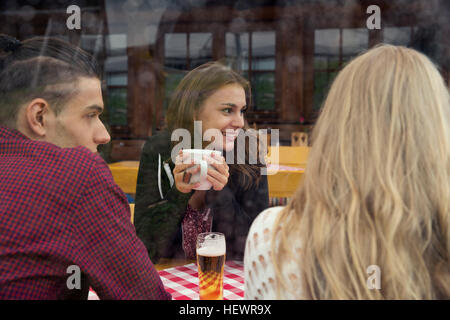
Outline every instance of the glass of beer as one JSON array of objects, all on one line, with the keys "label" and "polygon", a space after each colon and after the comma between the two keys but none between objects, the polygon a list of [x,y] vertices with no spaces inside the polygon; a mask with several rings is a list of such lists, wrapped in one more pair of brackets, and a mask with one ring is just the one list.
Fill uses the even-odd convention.
[{"label": "glass of beer", "polygon": [[223,282],[226,246],[224,233],[207,232],[206,233],[202,233],[198,235],[196,248],[198,269],[199,285],[200,300],[223,300]]}]

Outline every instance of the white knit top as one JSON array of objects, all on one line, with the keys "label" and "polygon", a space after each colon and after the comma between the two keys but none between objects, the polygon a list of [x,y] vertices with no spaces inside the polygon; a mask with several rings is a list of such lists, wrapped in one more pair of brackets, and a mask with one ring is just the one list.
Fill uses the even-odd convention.
[{"label": "white knit top", "polygon": [[[274,267],[271,256],[272,244],[272,235],[278,226],[275,226],[276,219],[283,207],[273,207],[265,210],[255,219],[251,227],[247,238],[244,259],[245,295],[245,299],[251,300],[286,299],[297,299],[302,296],[301,291],[300,272],[297,261],[283,261],[282,266],[282,273],[284,278],[284,282],[288,285],[289,290],[280,290],[280,296],[277,298],[277,287]],[[294,252],[299,253],[301,249],[300,244],[293,244]],[[278,227],[282,227],[282,224]]]}]

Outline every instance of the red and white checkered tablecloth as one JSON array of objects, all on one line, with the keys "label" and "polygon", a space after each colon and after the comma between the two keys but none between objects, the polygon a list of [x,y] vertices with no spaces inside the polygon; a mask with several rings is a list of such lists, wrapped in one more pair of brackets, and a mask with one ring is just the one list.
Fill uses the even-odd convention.
[{"label": "red and white checkered tablecloth", "polygon": [[[172,296],[174,300],[199,300],[198,273],[197,265],[192,263],[182,266],[178,266],[158,271],[165,288]],[[223,294],[224,300],[240,300],[244,298],[244,286],[243,263],[235,261],[226,261],[224,269],[224,285]],[[99,300],[99,299],[95,292],[91,289],[89,293],[88,300]]]},{"label": "red and white checkered tablecloth", "polygon": [[[199,300],[198,273],[197,265],[192,263],[187,265],[170,268],[159,271],[161,278],[166,290],[171,294],[174,300]],[[224,300],[239,300],[244,298],[244,285],[243,262],[227,261],[224,268],[224,283],[223,296]]]}]

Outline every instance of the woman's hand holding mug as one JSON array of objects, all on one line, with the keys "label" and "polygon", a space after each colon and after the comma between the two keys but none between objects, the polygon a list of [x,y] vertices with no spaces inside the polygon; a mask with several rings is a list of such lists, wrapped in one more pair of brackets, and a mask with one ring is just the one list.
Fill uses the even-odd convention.
[{"label": "woman's hand holding mug", "polygon": [[175,167],[173,171],[175,183],[177,188],[180,192],[187,193],[194,189],[195,190],[208,190],[212,188],[217,191],[221,191],[228,182],[229,174],[229,168],[224,158],[219,151],[205,150],[187,149],[189,150],[180,150],[180,151],[176,159]]},{"label": "woman's hand holding mug", "polygon": [[219,191],[223,189],[228,182],[229,174],[229,168],[223,156],[212,153],[210,157],[206,156],[207,161],[214,169],[208,168],[207,180],[211,183],[214,190]]},{"label": "woman's hand holding mug", "polygon": [[190,180],[192,175],[200,171],[200,166],[194,168],[192,167],[198,166],[194,162],[194,160],[187,161],[189,155],[183,155],[182,150],[180,150],[176,158],[175,166],[173,170],[173,173],[176,187],[180,192],[184,193],[188,193],[194,188],[200,186],[200,182],[192,183],[191,185]]}]

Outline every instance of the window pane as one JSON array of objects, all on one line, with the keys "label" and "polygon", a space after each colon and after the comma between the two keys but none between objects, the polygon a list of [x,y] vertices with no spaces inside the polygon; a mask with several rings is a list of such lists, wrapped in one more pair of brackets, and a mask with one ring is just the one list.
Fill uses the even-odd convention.
[{"label": "window pane", "polygon": [[[189,68],[187,62],[188,54],[187,49],[188,33],[167,33],[165,36],[165,75],[164,90],[165,98],[163,104],[164,114],[169,104],[171,96],[174,92],[177,86],[186,73]],[[190,38],[190,43],[194,46],[191,48],[189,53],[195,56],[195,61],[200,61],[202,53],[200,50],[206,40],[204,34],[193,35],[193,42]]]},{"label": "window pane", "polygon": [[165,55],[164,53],[165,61],[165,67],[168,68],[182,70],[187,70],[187,33],[166,33],[165,36],[165,49],[164,47]]},{"label": "window pane", "polygon": [[260,111],[275,110],[275,72],[254,72],[252,78],[252,83],[253,101],[254,109]]},{"label": "window pane", "polygon": [[125,34],[111,34],[106,36],[106,42],[107,54],[110,55],[126,55],[127,41],[127,35]]},{"label": "window pane", "polygon": [[165,79],[165,92],[164,107],[164,111],[166,111],[168,106],[170,102],[171,95],[175,92],[175,90],[179,83],[186,74],[186,72],[178,71],[175,70],[168,73]]},{"label": "window pane", "polygon": [[342,34],[343,40],[342,38],[343,49],[342,47],[343,59],[341,60],[349,60],[368,48],[368,42],[369,38],[368,31],[369,30],[360,28],[358,29],[343,29]]},{"label": "window pane", "polygon": [[229,65],[235,70],[239,72],[243,71],[248,70],[248,65],[249,43],[249,33],[226,33],[226,57]]},{"label": "window pane", "polygon": [[127,125],[127,88],[108,88],[107,100],[107,104],[109,120],[110,125],[120,125],[122,126]]},{"label": "window pane", "polygon": [[339,57],[337,56],[327,56],[323,55],[325,56],[314,56],[314,69],[317,70],[321,70],[325,71],[327,70],[332,71],[338,69],[339,69]]},{"label": "window pane", "polygon": [[314,66],[315,70],[333,70],[339,68],[339,52],[340,34],[339,29],[319,29],[315,30],[314,47]]},{"label": "window pane", "polygon": [[128,68],[128,57],[126,56],[109,56],[111,57],[107,57],[104,64],[105,68],[105,72],[127,72]]},{"label": "window pane", "polygon": [[411,39],[411,28],[409,27],[388,27],[383,29],[383,42],[386,43],[394,45],[401,45],[406,46],[410,45]]},{"label": "window pane", "polygon": [[339,39],[340,35],[339,33],[339,29],[316,29],[314,35],[314,51],[315,55],[324,56],[339,56]]},{"label": "window pane", "polygon": [[314,69],[317,70],[323,70],[328,68],[328,60],[326,56],[314,56]]},{"label": "window pane", "polygon": [[252,32],[252,70],[275,70],[275,32]]},{"label": "window pane", "polygon": [[128,82],[128,74],[108,74],[106,80],[108,86],[127,86]]},{"label": "window pane", "polygon": [[193,69],[198,66],[209,61],[212,61],[212,33],[189,33],[189,51],[190,65],[190,69]]},{"label": "window pane", "polygon": [[313,110],[317,112],[320,108],[325,98],[329,88],[331,84],[338,72],[318,72],[316,71],[314,75],[314,85]]},{"label": "window pane", "polygon": [[103,36],[101,35],[90,35],[82,34],[81,37],[81,48],[95,55],[103,51]]}]

